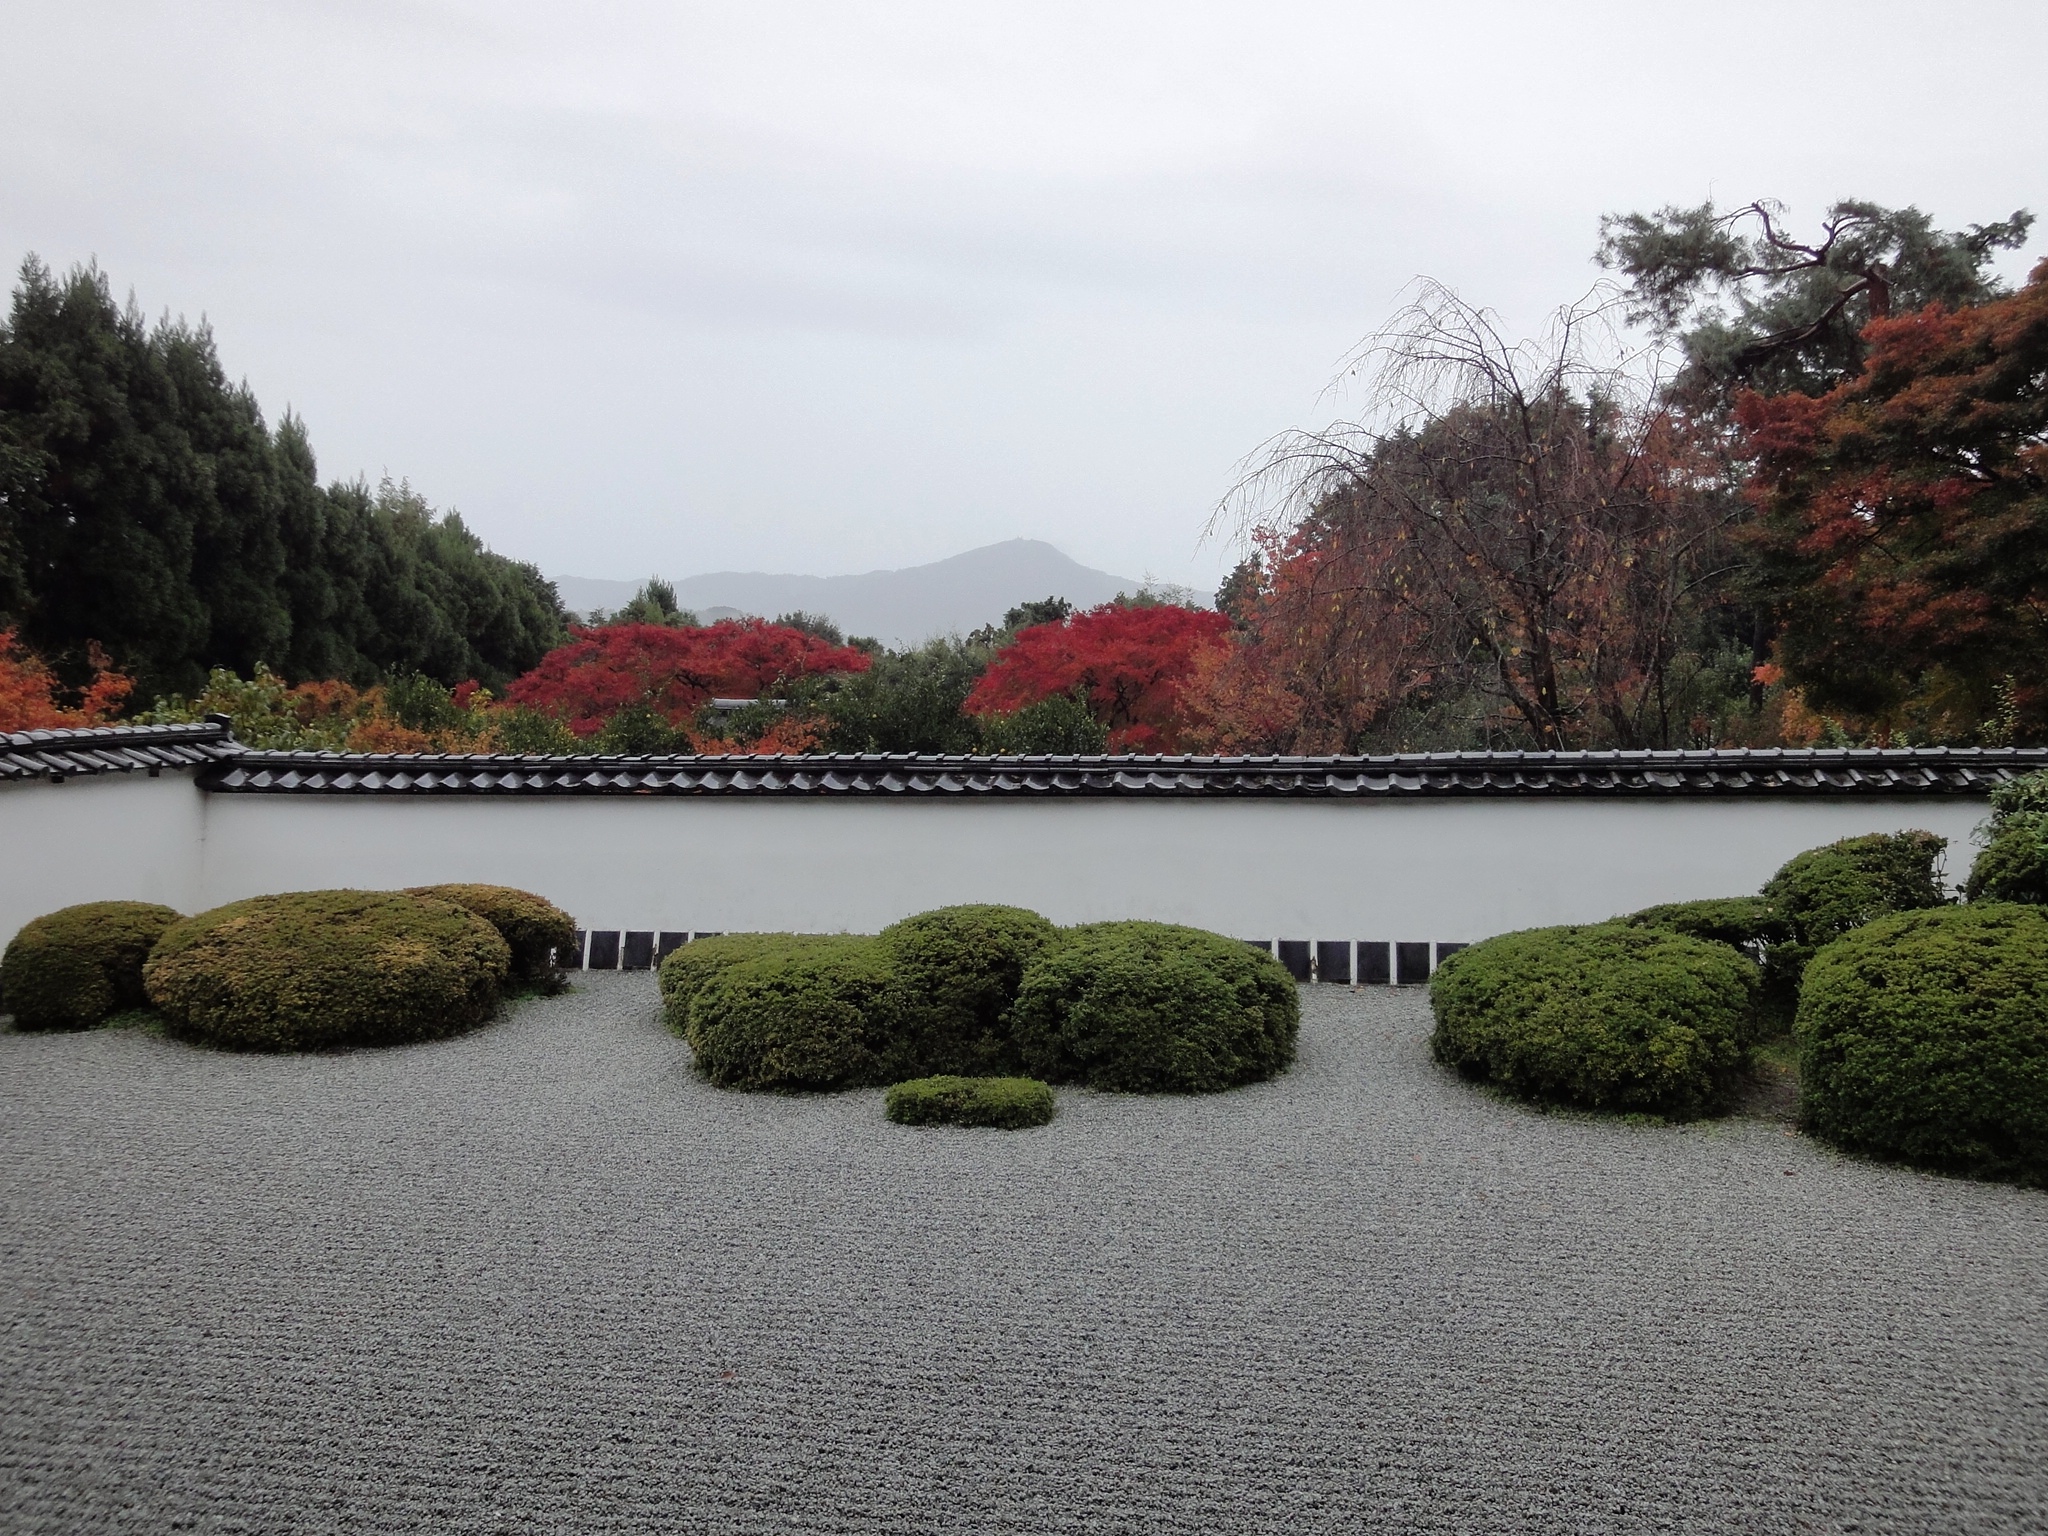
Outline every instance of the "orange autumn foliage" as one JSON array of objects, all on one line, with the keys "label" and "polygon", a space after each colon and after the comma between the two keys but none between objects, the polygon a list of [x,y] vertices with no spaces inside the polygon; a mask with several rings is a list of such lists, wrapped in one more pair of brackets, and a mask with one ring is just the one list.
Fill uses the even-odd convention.
[{"label": "orange autumn foliage", "polygon": [[81,692],[77,706],[67,707],[61,701],[64,691],[61,682],[39,657],[18,645],[15,629],[0,630],[0,732],[89,727],[113,723],[133,687],[133,680],[113,669],[106,653],[95,643],[88,649],[95,676]]}]

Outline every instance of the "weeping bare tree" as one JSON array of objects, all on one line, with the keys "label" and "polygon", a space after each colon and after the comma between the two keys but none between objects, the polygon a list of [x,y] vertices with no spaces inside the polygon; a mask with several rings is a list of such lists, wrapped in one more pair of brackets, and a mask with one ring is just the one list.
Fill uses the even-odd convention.
[{"label": "weeping bare tree", "polygon": [[1540,342],[1509,343],[1491,315],[1430,282],[1411,305],[1360,350],[1347,373],[1365,383],[1365,409],[1355,421],[1274,439],[1254,460],[1222,512],[1264,556],[1252,641],[1338,739],[1352,741],[1376,719],[1421,697],[1471,697],[1489,717],[1488,737],[1554,750],[1586,745],[1660,746],[1685,737],[1671,683],[1702,592],[1726,578],[1740,503],[1717,446],[1667,409],[1656,354],[1628,349],[1606,295],[1561,310]]}]

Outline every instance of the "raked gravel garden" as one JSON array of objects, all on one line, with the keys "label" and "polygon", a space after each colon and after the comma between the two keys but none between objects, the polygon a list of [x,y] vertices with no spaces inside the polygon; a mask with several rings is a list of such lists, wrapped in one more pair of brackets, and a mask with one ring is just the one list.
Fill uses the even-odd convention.
[{"label": "raked gravel garden", "polygon": [[1770,1108],[1674,1125],[1543,1111],[1473,1088],[1431,1060],[1429,1001],[1416,989],[1304,989],[1298,1060],[1283,1075],[1218,1094],[1133,1096],[1062,1086],[1051,1124],[1006,1131],[890,1124],[880,1089],[821,1095],[725,1092],[696,1073],[646,974],[609,974],[512,1005],[474,1034],[377,1050],[256,1055],[210,1051],[142,1029],[0,1034],[0,1527],[10,1531],[772,1531],[835,1532],[1788,1531],[2037,1532],[2048,1527],[2048,1193],[1915,1171],[1830,1151]]}]

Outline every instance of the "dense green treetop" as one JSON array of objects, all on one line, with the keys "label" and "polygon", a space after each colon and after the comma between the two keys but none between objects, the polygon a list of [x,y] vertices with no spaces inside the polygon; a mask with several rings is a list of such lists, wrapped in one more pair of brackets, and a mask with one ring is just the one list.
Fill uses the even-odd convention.
[{"label": "dense green treetop", "polygon": [[94,641],[139,682],[138,694],[197,690],[215,665],[250,676],[260,661],[294,679],[343,678],[363,683],[391,671],[421,672],[451,684],[473,676],[495,685],[532,666],[564,633],[555,589],[534,568],[490,553],[454,513],[440,515],[405,484],[321,486],[305,424],[289,413],[272,432],[248,386],[228,382],[208,328],[166,319],[150,326],[133,303],[119,307],[97,267],[77,267],[61,278],[30,256],[0,334],[0,627],[18,626],[25,641],[63,670],[76,671]]},{"label": "dense green treetop", "polygon": [[1766,393],[1822,393],[1859,369],[1866,354],[1861,332],[1870,321],[1938,302],[1954,307],[1980,303],[2005,291],[1990,267],[1994,251],[2020,248],[2034,219],[2022,209],[2007,219],[1958,231],[1938,230],[1918,208],[1891,209],[1860,200],[1842,200],[1828,208],[1817,235],[1798,238],[1785,227],[1783,205],[1765,200],[1724,212],[1712,202],[1602,218],[1598,261],[1628,279],[1631,316],[1683,341],[1691,384],[1709,393],[1739,384]]}]

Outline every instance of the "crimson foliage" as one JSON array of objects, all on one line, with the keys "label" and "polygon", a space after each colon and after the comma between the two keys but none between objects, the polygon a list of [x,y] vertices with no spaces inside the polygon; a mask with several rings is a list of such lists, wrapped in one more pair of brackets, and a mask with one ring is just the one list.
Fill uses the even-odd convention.
[{"label": "crimson foliage", "polygon": [[823,673],[866,671],[871,659],[860,649],[835,645],[799,630],[749,617],[693,629],[643,623],[572,629],[572,641],[547,654],[535,669],[513,682],[506,696],[512,702],[564,720],[579,738],[594,735],[615,715],[629,708],[650,709],[673,725],[682,725],[713,697],[754,698],[796,678]]},{"label": "crimson foliage", "polygon": [[1079,694],[1110,733],[1111,750],[1157,752],[1178,750],[1178,695],[1199,647],[1228,633],[1230,621],[1220,613],[1165,604],[1135,605],[1110,604],[1063,620],[1026,629],[998,653],[965,702],[966,712],[984,717],[1005,715],[1058,696]]}]

